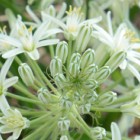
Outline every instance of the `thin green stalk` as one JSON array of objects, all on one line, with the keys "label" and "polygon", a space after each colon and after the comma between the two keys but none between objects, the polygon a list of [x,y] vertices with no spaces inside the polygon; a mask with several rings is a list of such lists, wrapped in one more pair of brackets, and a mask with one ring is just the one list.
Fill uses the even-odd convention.
[{"label": "thin green stalk", "polygon": [[54,58],[55,53],[54,55],[54,48],[52,44],[50,47],[49,45],[49,47],[51,58]]},{"label": "thin green stalk", "polygon": [[67,69],[69,66],[70,60],[72,52],[72,40],[69,40],[68,45],[68,51],[67,64]]},{"label": "thin green stalk", "polygon": [[38,105],[43,105],[43,103],[37,100],[35,100],[24,97],[10,93],[11,92],[7,92],[7,96],[13,98],[14,98],[21,101],[32,103],[37,105],[40,104]]},{"label": "thin green stalk", "polygon": [[104,112],[120,112],[122,111],[118,108],[103,108],[95,107],[91,107],[91,110],[93,111],[97,111],[101,112],[99,111]]},{"label": "thin green stalk", "polygon": [[16,55],[15,60],[19,65],[23,63],[22,62]]}]

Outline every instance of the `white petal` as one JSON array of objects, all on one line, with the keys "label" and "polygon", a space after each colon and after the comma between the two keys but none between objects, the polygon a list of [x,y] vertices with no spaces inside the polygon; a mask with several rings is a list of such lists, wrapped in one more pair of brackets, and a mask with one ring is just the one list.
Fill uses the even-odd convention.
[{"label": "white petal", "polygon": [[110,10],[107,14],[108,27],[108,30],[111,36],[113,36],[112,21],[111,20],[111,12]]},{"label": "white petal", "polygon": [[99,17],[91,19],[86,20],[80,23],[81,24],[95,24],[101,21],[102,19],[102,17],[100,15]]},{"label": "white petal", "polygon": [[40,55],[37,49],[35,49],[35,50],[31,52],[27,52],[27,54],[32,58],[30,59],[37,60],[38,60],[40,56]]},{"label": "white petal", "polygon": [[56,28],[57,29],[51,29],[47,31],[46,32],[44,36],[43,35],[42,40],[48,37],[56,34],[59,33],[64,32],[60,29]]},{"label": "white petal", "polygon": [[112,139],[113,140],[121,140],[121,136],[120,131],[116,123],[112,122],[111,125]]},{"label": "white petal", "polygon": [[4,58],[8,58],[18,55],[16,54],[20,54],[24,52],[25,51],[19,48],[17,48],[9,51],[8,51],[1,56]]},{"label": "white petal", "polygon": [[10,57],[12,58],[7,59],[2,68],[0,74],[0,80],[2,83],[5,79],[11,65],[14,59],[14,57]]},{"label": "white petal", "polygon": [[48,40],[41,41],[37,44],[37,48],[44,46],[53,45],[58,43],[59,41],[59,39],[50,39]]},{"label": "white petal", "polygon": [[16,47],[21,47],[22,45],[18,40],[12,37],[6,35],[0,34],[0,42],[9,44]]},{"label": "white petal", "polygon": [[17,83],[18,79],[18,77],[16,76],[5,80],[3,86],[4,84],[4,89],[7,89],[16,83]]},{"label": "white petal", "polygon": [[7,111],[10,107],[6,99],[4,94],[3,93],[0,97],[0,108],[4,115],[7,115]]},{"label": "white petal", "polygon": [[5,133],[9,133],[13,132],[13,129],[8,127],[5,125],[4,125],[0,127],[0,133],[5,134]]},{"label": "white petal", "polygon": [[38,24],[41,24],[41,21],[40,20],[31,9],[29,5],[27,7],[26,5],[26,10],[31,18]]},{"label": "white petal", "polygon": [[136,68],[129,64],[128,67],[128,68],[132,74],[136,77],[139,82],[140,82],[140,74],[138,70]]},{"label": "white petal", "polygon": [[120,68],[124,70],[125,68],[126,70],[127,64],[128,64],[126,60],[124,60],[119,66]]},{"label": "white petal", "polygon": [[14,130],[13,134],[13,138],[16,139],[18,139],[21,133],[22,129],[17,128],[19,129]]},{"label": "white petal", "polygon": [[57,19],[53,17],[51,17],[51,16],[44,13],[42,13],[45,18],[46,16],[46,20],[48,18],[49,19],[58,25],[63,29],[66,30],[67,27],[64,23]]}]

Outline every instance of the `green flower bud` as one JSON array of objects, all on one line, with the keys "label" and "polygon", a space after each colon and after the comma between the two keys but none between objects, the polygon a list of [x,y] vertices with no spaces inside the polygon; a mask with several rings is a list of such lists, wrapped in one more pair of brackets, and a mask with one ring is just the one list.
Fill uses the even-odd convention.
[{"label": "green flower bud", "polygon": [[80,68],[79,64],[75,63],[71,63],[69,67],[69,72],[71,76],[72,74],[72,77],[76,77],[80,72]]},{"label": "green flower bud", "polygon": [[64,131],[69,130],[70,124],[70,120],[69,120],[64,117],[65,118],[60,118],[60,120],[58,122],[58,126],[60,130],[60,131]]},{"label": "green flower bud", "polygon": [[24,63],[23,64],[22,63],[20,67],[19,65],[18,71],[21,78],[26,85],[29,86],[33,85],[34,83],[35,78],[33,73],[31,69],[28,64]]},{"label": "green flower bud", "polygon": [[119,68],[119,66],[123,61],[126,57],[126,53],[122,51],[121,52],[117,52],[112,55],[105,65],[110,67],[110,68],[113,72],[118,66]]},{"label": "green flower bud", "polygon": [[99,105],[100,106],[106,106],[112,104],[117,98],[117,94],[115,92],[109,91],[109,92],[99,95],[98,99]]},{"label": "green flower bud", "polygon": [[81,59],[81,55],[78,53],[73,53],[71,57],[70,63],[78,63],[79,64]]},{"label": "green flower bud", "polygon": [[56,57],[53,59],[52,60],[50,64],[50,70],[51,74],[53,77],[58,73],[62,73],[62,63],[61,59],[60,59],[57,57]]},{"label": "green flower bud", "polygon": [[64,75],[59,73],[57,73],[54,78],[55,82],[58,87],[63,88],[65,85],[67,81]]},{"label": "green flower bud", "polygon": [[92,31],[92,27],[89,25],[85,25],[81,26],[81,28],[79,30],[79,32],[76,40],[74,46],[75,49],[76,47],[76,51],[80,52],[80,53],[84,51],[86,48],[90,39]]},{"label": "green flower bud", "polygon": [[94,55],[94,50],[90,49],[87,49],[84,53],[81,58],[81,68],[84,69],[88,66],[94,62],[94,57],[95,53]]},{"label": "green flower bud", "polygon": [[84,100],[90,102],[88,103],[92,103],[96,101],[98,97],[97,93],[95,91],[87,93],[84,97]]},{"label": "green flower bud", "polygon": [[60,105],[64,108],[68,109],[72,107],[72,103],[66,95],[65,97],[63,97],[60,101]]},{"label": "green flower bud", "polygon": [[86,81],[84,85],[85,85],[85,88],[91,90],[92,89],[93,90],[98,86],[98,82],[93,79],[94,80],[90,80]]},{"label": "green flower bud", "polygon": [[47,88],[41,88],[37,91],[38,95],[38,99],[44,103],[46,104],[50,102],[51,98],[51,96],[49,95],[51,95]]},{"label": "green flower bud", "polygon": [[102,140],[106,135],[106,130],[104,128],[100,127],[94,127],[96,128],[92,128],[91,131],[91,135],[94,139],[98,140]]},{"label": "green flower bud", "polygon": [[89,103],[82,105],[79,107],[80,113],[85,114],[90,112],[91,104]]},{"label": "green flower bud", "polygon": [[98,73],[95,73],[95,78],[98,82],[102,83],[105,79],[106,81],[106,77],[107,79],[108,77],[111,73],[111,68],[110,70],[109,66],[105,66],[101,68],[96,72]]},{"label": "green flower bud", "polygon": [[64,41],[63,41],[59,43],[58,44],[56,48],[56,57],[57,55],[59,59],[60,58],[62,61],[62,63],[65,63],[66,60],[68,55],[68,44]]}]

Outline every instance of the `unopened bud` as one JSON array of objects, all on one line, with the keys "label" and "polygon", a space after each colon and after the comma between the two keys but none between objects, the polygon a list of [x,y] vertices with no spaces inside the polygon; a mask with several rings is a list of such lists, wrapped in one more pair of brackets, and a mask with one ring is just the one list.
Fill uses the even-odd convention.
[{"label": "unopened bud", "polygon": [[56,48],[56,57],[57,55],[59,59],[60,58],[62,61],[62,63],[65,63],[66,60],[68,55],[68,44],[64,41],[63,41],[59,43],[58,44]]},{"label": "unopened bud", "polygon": [[99,82],[102,82],[107,79],[105,78],[109,78],[108,77],[111,73],[111,68],[110,70],[109,66],[105,66],[101,68],[100,68],[95,75],[95,79]]},{"label": "unopened bud", "polygon": [[51,16],[55,17],[56,13],[56,11],[53,5],[50,5],[47,11],[47,15],[48,14]]},{"label": "unopened bud", "polygon": [[81,55],[78,53],[73,53],[71,57],[70,63],[78,63],[79,64],[81,59]]},{"label": "unopened bud", "polygon": [[82,105],[79,107],[80,113],[85,114],[90,112],[91,104],[89,103]]},{"label": "unopened bud", "polygon": [[26,85],[29,86],[33,85],[34,83],[35,78],[33,73],[29,65],[25,63],[23,63],[23,65],[22,63],[20,67],[19,65],[18,71],[21,78]]},{"label": "unopened bud", "polygon": [[47,88],[40,88],[37,93],[38,93],[38,99],[44,103],[46,104],[47,103],[51,100],[51,96],[49,95],[51,95]]},{"label": "unopened bud", "polygon": [[74,48],[76,48],[76,51],[80,52],[80,53],[84,51],[86,48],[90,39],[92,31],[92,29],[90,25],[85,25],[81,26],[81,28],[79,30],[79,31],[76,41],[74,45]]},{"label": "unopened bud", "polygon": [[63,108],[67,108],[68,109],[72,107],[72,103],[69,99],[69,98],[65,96],[65,97],[62,98],[60,102],[60,104]]},{"label": "unopened bud", "polygon": [[98,82],[93,79],[92,80],[88,80],[85,84],[85,88],[88,89],[92,90],[90,89],[94,90],[98,85]]},{"label": "unopened bud", "polygon": [[79,64],[75,63],[71,63],[69,67],[69,71],[70,75],[73,75],[71,76],[76,77],[80,72],[80,68]]},{"label": "unopened bud", "polygon": [[94,54],[95,56],[94,51],[95,50],[89,49],[85,51],[81,58],[81,68],[84,69],[88,66],[92,64],[94,61]]},{"label": "unopened bud", "polygon": [[123,61],[126,57],[126,53],[122,51],[120,52],[114,53],[110,58],[105,65],[110,67],[110,68],[113,72],[118,66],[119,68],[119,66]]},{"label": "unopened bud", "polygon": [[55,82],[58,87],[63,88],[65,83],[66,83],[66,79],[64,75],[59,73],[57,73],[54,78]]},{"label": "unopened bud", "polygon": [[62,63],[61,59],[60,59],[57,57],[56,57],[53,59],[52,60],[50,64],[50,70],[51,74],[53,77],[58,73],[62,73]]},{"label": "unopened bud", "polygon": [[96,92],[94,91],[92,92],[87,93],[84,97],[85,100],[91,103],[92,103],[97,100],[98,96]]},{"label": "unopened bud", "polygon": [[100,106],[106,106],[112,104],[117,98],[117,94],[114,92],[111,91],[100,95],[99,94],[98,101]]},{"label": "unopened bud", "polygon": [[58,122],[58,126],[62,132],[63,131],[69,130],[70,124],[70,120],[69,120],[65,118],[60,118],[60,120]]},{"label": "unopened bud", "polygon": [[68,140],[68,137],[65,135],[64,135],[60,137],[60,140]]},{"label": "unopened bud", "polygon": [[94,139],[98,140],[102,140],[106,135],[106,130],[104,128],[100,127],[94,127],[96,128],[92,128],[91,131],[91,135]]}]

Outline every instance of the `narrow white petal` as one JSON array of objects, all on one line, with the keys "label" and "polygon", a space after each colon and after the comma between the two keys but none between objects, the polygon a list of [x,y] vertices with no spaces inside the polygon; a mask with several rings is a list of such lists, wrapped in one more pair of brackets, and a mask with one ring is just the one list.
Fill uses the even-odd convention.
[{"label": "narrow white petal", "polygon": [[22,129],[18,128],[19,129],[15,129],[13,133],[13,137],[14,139],[18,139],[21,133]]},{"label": "narrow white petal", "polygon": [[40,24],[42,22],[40,20],[31,9],[29,5],[27,7],[26,5],[26,10],[31,18],[37,23]]},{"label": "narrow white petal", "polygon": [[120,131],[116,123],[112,122],[111,125],[112,139],[113,140],[121,140],[121,136]]},{"label": "narrow white petal", "polygon": [[44,46],[53,45],[58,43],[59,41],[59,39],[50,39],[48,40],[40,41],[37,46],[37,48]]},{"label": "narrow white petal", "polygon": [[60,29],[56,28],[57,29],[51,29],[47,31],[46,32],[44,36],[43,35],[42,39],[48,38],[48,37],[56,34],[59,33],[64,32]]},{"label": "narrow white petal", "polygon": [[18,47],[20,48],[22,45],[18,40],[12,37],[6,35],[0,34],[0,42],[9,44],[13,46]]},{"label": "narrow white petal", "polygon": [[1,56],[4,58],[8,58],[18,55],[16,54],[20,54],[24,52],[25,51],[19,48],[17,48],[9,51],[8,51]]},{"label": "narrow white petal", "polygon": [[31,52],[27,52],[27,54],[32,58],[30,59],[37,60],[38,60],[40,56],[38,50],[36,48],[35,50]]},{"label": "narrow white petal", "polygon": [[128,68],[132,74],[136,77],[139,82],[140,82],[140,74],[138,70],[133,66],[129,64],[128,67]]},{"label": "narrow white petal", "polygon": [[102,19],[102,17],[100,15],[99,17],[91,19],[86,20],[80,23],[81,24],[95,24],[101,21]]},{"label": "narrow white petal", "polygon": [[111,36],[113,36],[112,23],[111,16],[111,12],[110,10],[107,14],[108,27],[108,30]]},{"label": "narrow white petal", "polygon": [[64,23],[57,19],[49,15],[43,13],[44,17],[46,17],[46,20],[48,18],[49,19],[55,23],[63,29],[66,30],[67,27]]},{"label": "narrow white petal", "polygon": [[5,79],[9,69],[14,59],[14,57],[10,57],[12,58],[7,59],[2,68],[0,74],[0,80],[2,83]]},{"label": "narrow white petal", "polygon": [[4,134],[13,132],[13,129],[8,127],[5,125],[4,125],[0,127],[0,133]]},{"label": "narrow white petal", "polygon": [[16,76],[5,80],[4,83],[4,89],[7,89],[16,83],[17,83],[18,79],[18,77]]},{"label": "narrow white petal", "polygon": [[6,99],[4,94],[3,93],[0,97],[0,108],[3,114],[6,115],[7,115],[7,109],[11,108],[10,107]]},{"label": "narrow white petal", "polygon": [[122,70],[126,69],[127,65],[127,61],[125,59],[119,66]]},{"label": "narrow white petal", "polygon": [[67,5],[64,1],[62,5],[62,6],[59,12],[60,13],[58,13],[56,18],[61,19],[65,13],[67,6]]}]

